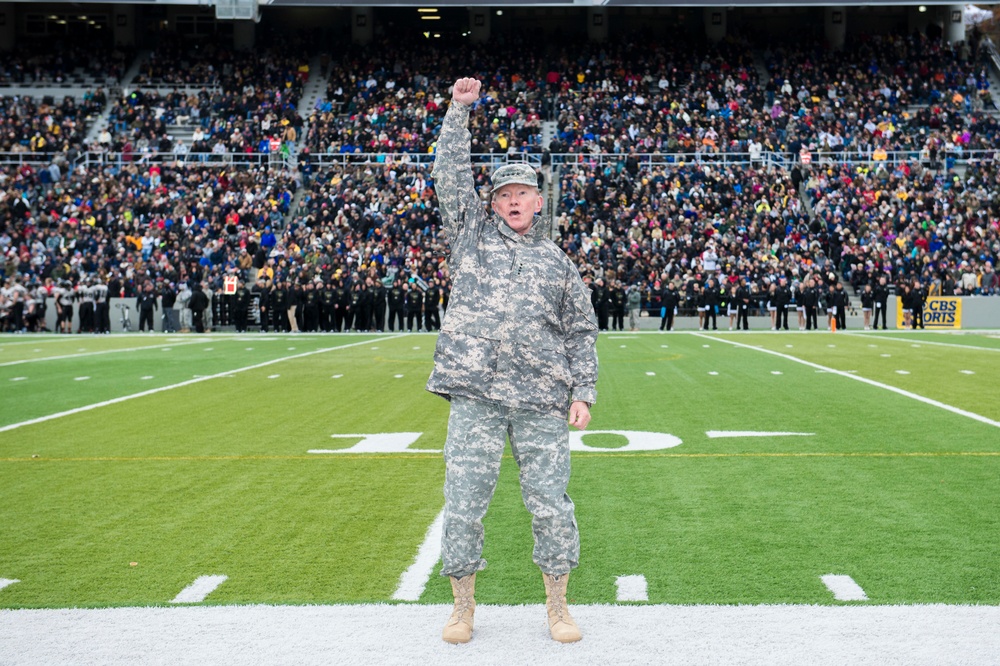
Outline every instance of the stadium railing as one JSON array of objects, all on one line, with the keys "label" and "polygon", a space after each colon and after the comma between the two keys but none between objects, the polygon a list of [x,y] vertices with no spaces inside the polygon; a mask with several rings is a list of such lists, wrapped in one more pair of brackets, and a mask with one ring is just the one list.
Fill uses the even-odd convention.
[{"label": "stadium railing", "polygon": [[[280,152],[266,153],[210,153],[138,152],[129,154],[92,151],[87,151],[74,156],[73,166],[114,166],[119,168],[128,163],[172,162],[176,163],[263,166],[292,169],[296,167],[296,158]],[[635,155],[642,167],[674,167],[695,164],[710,164],[718,166],[743,166],[752,165],[786,168],[802,163],[800,157],[791,153],[763,152],[756,160],[748,153],[647,153]],[[330,166],[368,164],[404,164],[430,166],[434,159],[434,153],[312,153],[309,159],[314,169]],[[841,151],[816,151],[811,156],[811,165],[862,165],[873,167],[880,162],[889,165],[918,161],[929,162],[929,156],[925,150],[887,151],[885,160],[875,160],[871,152]],[[550,155],[552,167],[586,166],[593,168],[615,167],[623,163],[629,155],[625,153],[562,153]],[[542,155],[537,153],[521,153],[505,154],[479,153],[471,155],[473,166],[486,167],[512,162],[527,163],[539,168],[542,164]],[[69,159],[64,153],[0,152],[0,166],[47,165],[58,159]],[[941,159],[951,158],[957,165],[986,161],[1000,161],[1000,148],[972,150],[960,149],[939,155]]]}]

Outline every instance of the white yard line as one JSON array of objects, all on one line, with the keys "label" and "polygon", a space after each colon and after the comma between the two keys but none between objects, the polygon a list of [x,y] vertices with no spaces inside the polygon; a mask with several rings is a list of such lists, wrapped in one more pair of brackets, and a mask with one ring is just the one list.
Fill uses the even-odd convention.
[{"label": "white yard line", "polygon": [[906,390],[857,375],[831,368],[779,352],[726,339],[699,334],[694,334],[700,337],[759,352],[768,354],[810,367],[889,391],[980,422],[1000,429],[1000,422],[972,412],[958,408]]},{"label": "white yard line", "polygon": [[820,577],[825,586],[833,593],[835,599],[839,601],[866,601],[868,598],[863,589],[848,575],[827,574]]},{"label": "white yard line", "polygon": [[616,583],[617,592],[616,597],[618,601],[648,601],[648,596],[647,581],[644,575],[629,575],[617,576]]},{"label": "white yard line", "polygon": [[958,348],[977,351],[1000,352],[1000,348],[993,348],[971,345],[964,345],[960,344],[926,340],[914,338],[910,339],[893,337],[886,335],[858,332],[841,331],[845,334],[868,339],[886,340],[905,343],[917,343],[921,345],[932,345]]},{"label": "white yard line", "polygon": [[376,604],[345,606],[193,606],[100,609],[0,610],[0,653],[5,666],[48,664],[338,664],[351,665],[440,664],[445,666],[539,664],[546,666],[684,664],[930,665],[934,664],[995,665],[1000,651],[1000,608],[993,606],[770,605],[760,606],[571,605],[584,637],[579,643],[564,645],[550,640],[543,606],[477,606],[474,638],[469,644],[454,647],[439,638],[451,605]]},{"label": "white yard line", "polygon": [[414,561],[408,569],[402,574],[397,588],[392,597],[393,600],[408,601],[418,601],[423,592],[437,562],[440,556],[440,548],[443,531],[444,510],[442,509],[428,529]]},{"label": "white yard line", "polygon": [[177,347],[185,345],[203,344],[207,341],[202,340],[198,341],[194,341],[175,343],[166,343],[158,345],[152,345],[141,347],[133,347],[117,349],[78,353],[46,357],[26,359],[4,362],[0,363],[0,367],[5,367],[37,362],[79,358],[100,355],[118,353],[128,353],[152,349],[157,349],[167,347]]},{"label": "white yard line", "polygon": [[229,578],[224,575],[207,575],[205,576],[200,576],[193,582],[182,590],[171,602],[176,604],[181,603],[200,603],[223,583]]},{"label": "white yard line", "polygon": [[0,427],[0,433],[17,429],[26,426],[41,423],[142,397],[211,380],[265,367],[284,362],[327,352],[372,343],[371,339],[333,347],[323,348],[316,350],[283,357],[236,369],[229,370],[212,375],[198,377],[178,383],[111,399],[32,419]]}]

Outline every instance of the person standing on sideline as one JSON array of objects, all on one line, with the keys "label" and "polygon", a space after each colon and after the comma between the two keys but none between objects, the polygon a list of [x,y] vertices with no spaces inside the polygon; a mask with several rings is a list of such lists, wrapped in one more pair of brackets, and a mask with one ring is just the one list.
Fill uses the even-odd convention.
[{"label": "person standing on sideline", "polygon": [[886,322],[887,316],[887,307],[889,292],[886,275],[881,275],[878,284],[873,290],[874,302],[874,320],[872,328],[877,330],[880,316],[882,320],[882,330],[886,330],[887,326]]},{"label": "person standing on sideline", "polygon": [[910,293],[911,301],[911,323],[912,329],[920,328],[924,329],[923,309],[927,296],[924,288],[918,279],[914,279],[912,289]]},{"label": "person standing on sideline", "polygon": [[404,316],[403,312],[405,291],[405,286],[399,278],[397,277],[388,293],[389,331],[394,333],[395,329],[395,322],[398,321],[400,333],[404,328]]},{"label": "person standing on sideline", "polygon": [[432,173],[450,249],[453,291],[435,350],[434,367],[426,389],[449,399],[451,404],[445,452],[445,499],[441,573],[450,578],[456,604],[441,636],[449,643],[468,642],[473,633],[475,574],[487,565],[481,556],[484,536],[482,521],[493,494],[507,437],[519,469],[525,507],[533,514],[534,560],[543,574],[550,635],[559,642],[576,642],[582,636],[566,605],[567,576],[579,561],[579,539],[573,503],[566,493],[570,470],[568,423],[582,430],[590,422],[590,407],[596,400],[598,326],[586,288],[574,264],[547,235],[538,215],[543,205],[536,172],[527,164],[505,164],[492,171],[491,214],[486,211],[475,189],[471,158],[470,107],[479,100],[480,81],[465,77],[456,81],[442,127]]},{"label": "person standing on sideline", "polygon": [[661,294],[661,320],[660,331],[672,331],[675,317],[680,300],[674,285],[672,281],[667,281],[666,285]]},{"label": "person standing on sideline", "polygon": [[871,316],[875,301],[875,296],[870,283],[866,283],[860,296],[862,308],[863,318],[863,324],[864,330],[871,330]]},{"label": "person standing on sideline", "polygon": [[639,331],[639,320],[641,311],[642,299],[642,295],[641,290],[638,284],[630,285],[626,293],[626,305],[628,310],[629,320],[629,331]]},{"label": "person standing on sideline", "polygon": [[776,330],[789,330],[788,321],[788,307],[791,301],[791,292],[787,284],[787,279],[783,276],[779,278],[779,283],[776,292],[776,303],[777,311],[775,323]]},{"label": "person standing on sideline", "polygon": [[703,296],[705,317],[704,320],[704,326],[705,330],[709,330],[709,324],[711,321],[711,330],[717,330],[717,317],[721,299],[721,293],[715,278],[710,278],[704,290]]},{"label": "person standing on sideline", "polygon": [[139,314],[139,332],[145,331],[147,324],[149,332],[154,332],[154,324],[153,313],[157,306],[157,297],[153,289],[152,283],[147,281],[144,286],[142,291],[137,298],[136,307]]},{"label": "person standing on sideline", "polygon": [[836,310],[835,314],[837,329],[842,330],[846,329],[846,313],[850,303],[847,292],[844,289],[843,282],[837,282],[834,294],[835,297],[834,302]]},{"label": "person standing on sideline", "polygon": [[801,297],[805,313],[805,330],[809,331],[819,329],[818,324],[818,309],[820,302],[820,295],[813,277],[809,277],[806,281]]},{"label": "person standing on sideline", "polygon": [[737,290],[737,303],[738,307],[737,320],[737,330],[749,330],[749,325],[748,316],[751,303],[752,293],[747,284],[746,278],[740,278],[740,285]]},{"label": "person standing on sideline", "polygon": [[624,321],[626,309],[626,295],[619,281],[615,281],[610,284],[608,292],[609,303],[609,307],[611,315],[611,331],[624,331]]},{"label": "person standing on sideline", "polygon": [[209,298],[205,292],[202,284],[196,282],[194,286],[189,305],[192,315],[193,324],[195,332],[200,333],[205,333],[205,311],[210,305]]},{"label": "person standing on sideline", "polygon": [[100,277],[93,288],[93,294],[95,303],[94,308],[95,332],[101,334],[106,334],[110,333],[110,323],[109,290],[107,285]]}]

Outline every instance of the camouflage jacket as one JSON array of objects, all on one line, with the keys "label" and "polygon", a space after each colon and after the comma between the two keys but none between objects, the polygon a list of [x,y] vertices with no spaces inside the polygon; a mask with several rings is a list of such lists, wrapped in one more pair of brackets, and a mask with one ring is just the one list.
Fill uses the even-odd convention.
[{"label": "camouflage jacket", "polygon": [[432,173],[450,249],[449,263],[453,284],[449,306],[436,344],[434,369],[427,383],[427,390],[446,397],[454,395],[496,402],[510,407],[527,409],[566,418],[570,400],[595,403],[598,368],[596,350],[597,324],[588,292],[575,266],[558,246],[546,237],[536,215],[532,228],[522,237],[497,216],[488,214],[475,189],[470,157],[471,135],[467,128],[469,107],[453,102],[445,116]]}]

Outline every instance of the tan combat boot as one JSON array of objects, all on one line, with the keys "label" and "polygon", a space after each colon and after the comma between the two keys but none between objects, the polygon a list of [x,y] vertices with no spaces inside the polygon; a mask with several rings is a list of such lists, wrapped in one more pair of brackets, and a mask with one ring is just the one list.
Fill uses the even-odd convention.
[{"label": "tan combat boot", "polygon": [[551,575],[543,573],[546,592],[546,604],[550,633],[553,639],[562,643],[569,643],[581,640],[582,636],[578,626],[568,611],[566,597],[568,574],[558,575]]},{"label": "tan combat boot", "polygon": [[441,635],[444,641],[455,644],[469,642],[472,637],[474,620],[475,602],[474,598],[476,573],[461,578],[450,577],[454,598],[454,609]]}]

